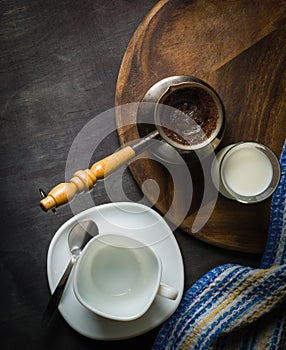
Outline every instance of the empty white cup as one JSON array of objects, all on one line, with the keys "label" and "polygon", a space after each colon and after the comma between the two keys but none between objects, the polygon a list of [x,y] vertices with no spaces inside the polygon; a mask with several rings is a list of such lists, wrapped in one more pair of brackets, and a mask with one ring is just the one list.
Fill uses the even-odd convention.
[{"label": "empty white cup", "polygon": [[178,294],[178,290],[161,282],[162,268],[161,262],[159,258],[152,248],[141,242],[127,236],[116,234],[102,234],[92,239],[87,245],[83,251],[76,265],[73,286],[76,297],[83,306],[95,313],[106,318],[122,321],[128,321],[136,319],[140,317],[148,310],[157,294],[170,299],[176,299]]}]

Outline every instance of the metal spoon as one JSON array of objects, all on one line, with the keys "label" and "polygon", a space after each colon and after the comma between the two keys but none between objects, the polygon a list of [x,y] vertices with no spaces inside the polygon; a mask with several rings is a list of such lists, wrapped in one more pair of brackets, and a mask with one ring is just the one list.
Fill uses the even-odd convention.
[{"label": "metal spoon", "polygon": [[90,220],[84,220],[76,224],[71,230],[68,237],[68,242],[70,250],[72,255],[68,264],[59,282],[50,299],[46,309],[43,315],[42,322],[44,326],[48,326],[52,320],[56,312],[67,282],[69,276],[73,266],[77,260],[82,251],[84,247],[92,238],[98,234],[98,228],[94,221]]}]

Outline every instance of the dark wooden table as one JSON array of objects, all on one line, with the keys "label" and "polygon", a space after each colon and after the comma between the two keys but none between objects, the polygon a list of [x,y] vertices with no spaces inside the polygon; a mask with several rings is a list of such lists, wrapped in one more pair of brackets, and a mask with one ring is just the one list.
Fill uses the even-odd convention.
[{"label": "dark wooden table", "polygon": [[[43,212],[39,206],[39,186],[47,190],[64,180],[66,162],[72,142],[81,129],[94,117],[114,106],[117,79],[124,53],[133,34],[145,16],[155,6],[156,0],[115,1],[89,0],[83,2],[72,0],[5,0],[0,2],[0,69],[1,157],[0,167],[1,181],[1,237],[0,250],[1,296],[0,331],[2,349],[17,349],[24,346],[30,349],[116,349],[122,345],[126,349],[150,349],[160,327],[138,337],[118,342],[108,342],[88,339],[74,331],[59,315],[51,329],[41,329],[40,320],[50,295],[47,281],[46,266],[47,253],[50,242],[57,229],[74,214],[68,205],[58,209],[56,214]],[[261,256],[222,249],[203,242],[177,229],[175,234],[183,256],[185,268],[185,289],[189,288],[194,282],[210,269],[220,264],[232,262],[258,267]],[[119,146],[118,134],[114,131],[95,153],[94,158],[99,159],[115,151]],[[130,173],[125,170],[123,180],[125,195],[135,201],[141,198],[141,192]],[[110,198],[101,181],[91,193],[95,205],[110,202]],[[80,197],[84,204],[85,194]]]}]

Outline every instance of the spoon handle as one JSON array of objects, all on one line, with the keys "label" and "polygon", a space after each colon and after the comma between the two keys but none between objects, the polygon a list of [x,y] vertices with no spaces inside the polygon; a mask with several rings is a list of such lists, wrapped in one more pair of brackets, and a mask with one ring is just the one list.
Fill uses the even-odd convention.
[{"label": "spoon handle", "polygon": [[50,324],[56,312],[66,285],[70,273],[75,261],[75,259],[71,258],[58,284],[53,293],[43,314],[42,322],[43,326],[48,327]]}]

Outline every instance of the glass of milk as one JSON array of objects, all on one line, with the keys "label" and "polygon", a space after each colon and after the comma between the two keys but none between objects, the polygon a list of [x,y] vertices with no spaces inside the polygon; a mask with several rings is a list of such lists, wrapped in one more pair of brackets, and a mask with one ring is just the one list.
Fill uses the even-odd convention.
[{"label": "glass of milk", "polygon": [[217,155],[217,164],[213,165],[212,173],[214,182],[221,194],[231,199],[244,203],[256,203],[262,201],[270,196],[276,188],[279,182],[281,174],[280,165],[278,159],[271,149],[261,143],[253,142],[241,142],[236,144],[230,145],[222,149]]}]

